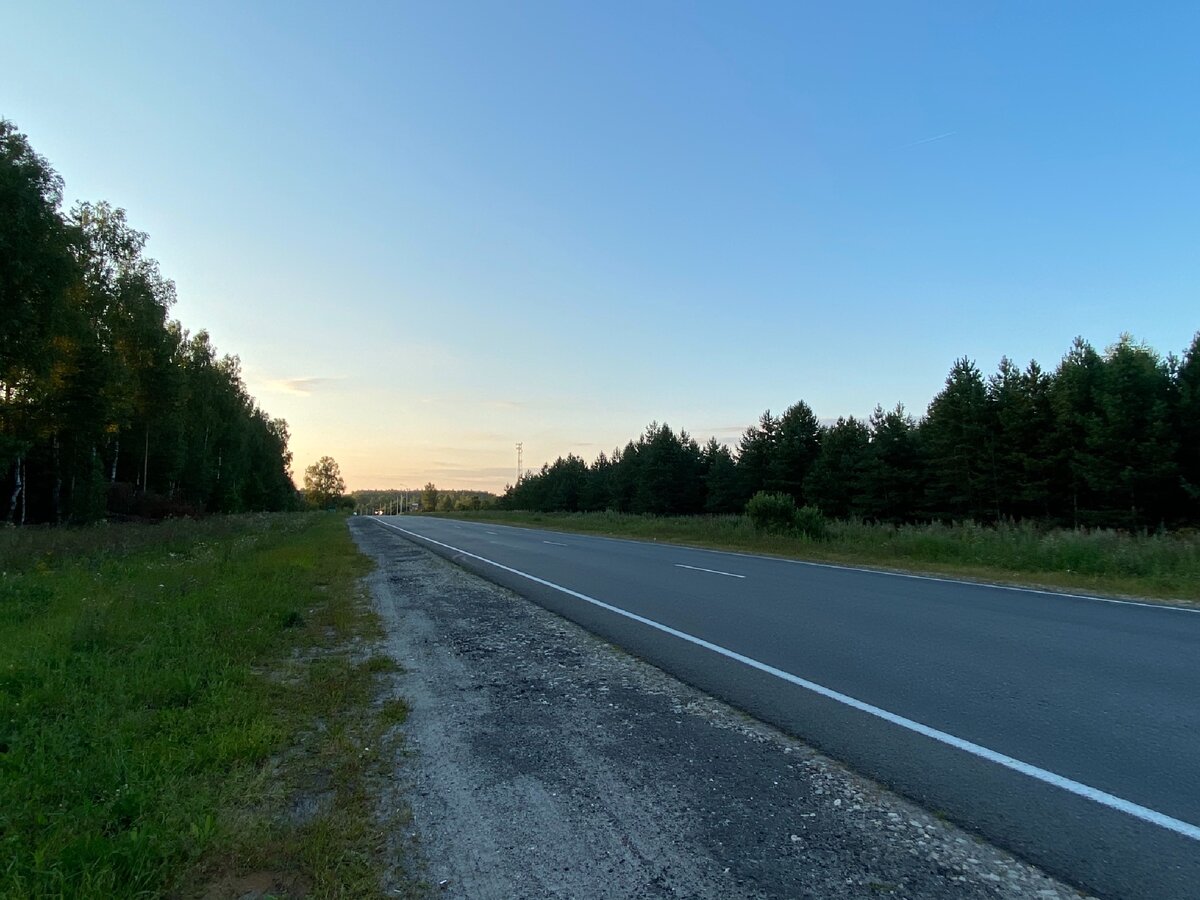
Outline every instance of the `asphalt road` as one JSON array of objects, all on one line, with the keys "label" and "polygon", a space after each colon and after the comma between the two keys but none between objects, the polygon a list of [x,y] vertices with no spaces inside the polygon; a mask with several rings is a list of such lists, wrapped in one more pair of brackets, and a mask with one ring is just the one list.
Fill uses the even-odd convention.
[{"label": "asphalt road", "polygon": [[390,776],[375,784],[374,797],[396,827],[386,830],[387,847],[407,877],[383,884],[384,895],[400,894],[411,877],[436,886],[443,900],[650,900],[883,900],[1083,900],[1076,891],[853,773],[806,745],[655,668],[559,616],[443,559],[397,532],[357,518],[349,526],[360,549],[378,563],[366,581],[384,624],[382,649],[401,665],[387,680],[387,690],[403,697],[409,710]]},{"label": "asphalt road", "polygon": [[639,656],[793,734],[1082,888],[1107,897],[1200,897],[1200,614],[1189,610],[858,570],[736,554],[406,515],[378,522],[581,624]]}]

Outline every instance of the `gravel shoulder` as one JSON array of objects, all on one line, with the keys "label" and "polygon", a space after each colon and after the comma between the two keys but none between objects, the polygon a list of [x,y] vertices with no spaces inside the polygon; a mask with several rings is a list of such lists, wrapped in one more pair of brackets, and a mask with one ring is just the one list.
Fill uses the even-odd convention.
[{"label": "gravel shoulder", "polygon": [[380,799],[383,806],[411,805],[413,828],[390,836],[396,856],[423,856],[426,880],[444,896],[468,898],[648,897],[731,898],[1078,898],[1082,894],[853,773],[788,736],[720,703],[513,593],[474,576],[367,519],[350,519],[358,547],[378,564],[368,583],[387,630],[387,649],[404,668],[397,687],[409,702],[405,755],[396,759],[396,777]]}]

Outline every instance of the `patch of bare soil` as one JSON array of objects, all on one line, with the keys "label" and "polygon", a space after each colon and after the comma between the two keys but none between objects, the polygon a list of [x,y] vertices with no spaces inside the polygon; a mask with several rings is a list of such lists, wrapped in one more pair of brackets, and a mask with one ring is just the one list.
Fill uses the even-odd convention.
[{"label": "patch of bare soil", "polygon": [[241,875],[228,875],[219,876],[210,884],[203,895],[206,900],[266,900],[266,898],[278,898],[278,900],[301,900],[309,895],[310,887],[303,877],[294,873],[258,871]]}]

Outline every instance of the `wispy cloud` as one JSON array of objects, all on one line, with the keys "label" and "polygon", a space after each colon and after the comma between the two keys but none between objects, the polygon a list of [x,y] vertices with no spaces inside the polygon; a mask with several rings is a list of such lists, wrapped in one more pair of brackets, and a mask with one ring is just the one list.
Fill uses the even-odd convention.
[{"label": "wispy cloud", "polygon": [[904,144],[896,148],[897,150],[907,149],[918,146],[942,140],[958,133],[955,131],[948,132],[921,139]]},{"label": "wispy cloud", "polygon": [[311,376],[287,379],[268,379],[265,383],[268,390],[300,396],[309,396],[315,391],[333,382],[344,380],[345,376],[323,377],[314,377]]}]

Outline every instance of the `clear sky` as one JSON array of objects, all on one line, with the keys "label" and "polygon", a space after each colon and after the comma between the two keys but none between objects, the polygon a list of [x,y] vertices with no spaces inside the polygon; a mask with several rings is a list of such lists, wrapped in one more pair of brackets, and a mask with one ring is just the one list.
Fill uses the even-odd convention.
[{"label": "clear sky", "polygon": [[151,237],[148,251],[179,286],[175,317],[242,359],[249,388],[268,413],[289,420],[297,474],[322,454],[336,457],[350,487],[501,488],[515,476],[515,442],[523,441],[527,468],[572,450],[590,460],[660,420],[697,436],[733,439],[762,412],[804,399],[826,420],[900,402],[920,415],[959,355],[992,372],[1002,355],[1053,367],[1078,333],[1101,349],[1127,330],[1162,352],[1183,350],[1200,324],[1200,4],[1083,2],[671,3],[664,2],[0,3],[0,109],[65,178],[68,199],[111,200]]}]

